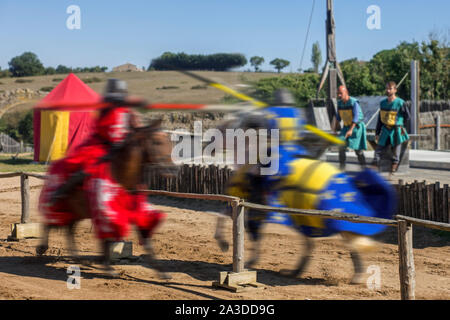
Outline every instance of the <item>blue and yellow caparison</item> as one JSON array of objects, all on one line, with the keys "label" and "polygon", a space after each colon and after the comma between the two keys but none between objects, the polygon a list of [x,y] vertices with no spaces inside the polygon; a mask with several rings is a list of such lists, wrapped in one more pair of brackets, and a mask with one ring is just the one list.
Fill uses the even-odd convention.
[{"label": "blue and yellow caparison", "polygon": [[[257,174],[253,165],[246,165],[242,167],[232,176],[227,190],[228,194],[246,199],[249,201],[276,207],[286,207],[304,209],[333,210],[370,217],[389,218],[395,213],[396,205],[396,190],[377,173],[369,168],[353,175],[342,172],[333,165],[316,159],[311,159],[305,149],[295,142],[300,138],[301,132],[300,128],[304,125],[304,121],[296,108],[284,106],[265,108],[271,129],[276,128],[280,129],[280,143],[278,153],[279,168],[277,174],[265,176]],[[383,231],[386,227],[382,225],[357,223],[309,216],[292,216],[278,212],[262,213],[250,209],[247,218],[248,223],[247,227],[255,241],[258,237],[259,230],[262,223],[277,223],[293,227],[305,235],[312,237],[323,237],[344,231],[370,236]]]}]

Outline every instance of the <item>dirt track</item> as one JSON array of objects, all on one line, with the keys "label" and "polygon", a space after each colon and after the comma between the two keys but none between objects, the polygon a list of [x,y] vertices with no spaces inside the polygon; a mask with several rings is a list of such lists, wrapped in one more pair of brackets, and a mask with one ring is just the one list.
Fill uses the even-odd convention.
[{"label": "dirt track", "polygon": [[[84,221],[77,227],[76,243],[86,261],[81,267],[81,289],[69,290],[66,285],[67,267],[74,263],[64,257],[67,253],[63,231],[52,231],[48,256],[36,257],[34,253],[38,239],[23,240],[16,242],[6,241],[11,223],[20,222],[20,203],[19,178],[0,179],[0,299],[305,299],[400,299],[396,229],[390,229],[379,237],[382,242],[377,252],[366,256],[365,266],[378,265],[381,271],[381,288],[375,291],[368,289],[366,285],[349,285],[352,269],[349,253],[337,237],[317,240],[313,261],[301,279],[287,279],[276,274],[280,269],[293,267],[302,249],[300,235],[285,227],[273,224],[267,225],[264,231],[264,250],[262,260],[256,267],[259,282],[265,285],[265,289],[253,290],[237,294],[212,288],[211,283],[217,279],[220,271],[231,271],[232,255],[231,251],[224,253],[220,251],[213,238],[216,216],[206,211],[221,209],[216,205],[209,203],[159,198],[153,200],[157,207],[167,211],[167,219],[154,236],[154,247],[163,265],[174,278],[168,281],[160,280],[154,271],[144,266],[142,260],[143,248],[138,246],[136,233],[129,234],[133,244],[134,261],[123,261],[114,267],[123,273],[116,279],[110,279],[103,276],[96,259],[100,252],[91,229],[91,221]],[[446,241],[427,230],[414,228],[415,247],[414,254],[416,273],[416,298],[421,299],[450,299],[450,241]],[[30,177],[32,221],[40,221],[36,208],[38,196],[42,182]],[[228,238],[231,242],[231,219],[227,223]]]}]

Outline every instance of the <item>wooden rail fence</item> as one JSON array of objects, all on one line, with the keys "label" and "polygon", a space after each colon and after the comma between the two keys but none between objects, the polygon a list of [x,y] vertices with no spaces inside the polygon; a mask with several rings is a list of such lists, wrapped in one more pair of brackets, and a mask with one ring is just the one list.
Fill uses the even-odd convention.
[{"label": "wooden rail fence", "polygon": [[415,181],[412,183],[405,183],[400,179],[398,184],[393,186],[396,188],[399,198],[397,212],[401,215],[425,220],[448,223],[450,222],[450,208],[449,185],[445,184],[441,187],[439,182],[435,182],[434,184],[426,184],[426,181],[421,182]]},{"label": "wooden rail fence", "polygon": [[[246,202],[239,198],[218,194],[206,194],[174,192],[157,190],[146,190],[147,195],[159,195],[184,198],[223,201],[231,203],[232,207],[233,233],[233,272],[228,273],[230,277],[233,276],[241,281],[249,274],[244,268],[244,212],[245,208],[251,208],[263,211],[277,211],[293,215],[314,216],[318,216],[331,219],[344,220],[356,223],[372,223],[393,226],[397,227],[398,231],[399,271],[401,300],[406,300],[415,299],[415,273],[413,253],[412,230],[412,225],[420,225],[429,228],[450,231],[450,224],[446,223],[429,221],[396,214],[395,219],[384,219],[362,216],[334,211],[285,208],[267,206]],[[0,174],[0,178],[4,178],[17,176],[21,176],[22,214],[21,223],[27,223],[29,219],[29,196],[30,190],[28,180],[30,176],[42,179],[47,179],[46,175],[21,172]],[[211,171],[217,174],[218,170]],[[256,271],[254,278],[256,281]]]},{"label": "wooden rail fence", "polygon": [[227,166],[222,167],[215,165],[204,166],[200,165],[191,165],[185,164],[180,166],[180,169],[176,178],[167,178],[161,177],[158,171],[148,170],[145,175],[146,183],[150,189],[157,190],[163,190],[173,192],[191,193],[210,194],[225,194],[225,186],[232,173],[232,169]]},{"label": "wooden rail fence", "polygon": [[[450,223],[450,206],[449,187],[447,183],[441,186],[439,182],[432,184],[427,184],[424,182],[405,183],[399,179],[399,183],[394,185],[398,195],[398,203],[397,214],[425,220],[448,223]],[[154,171],[149,171],[145,176],[147,185],[153,190],[163,190],[173,192],[208,194],[225,194],[225,186],[233,171],[229,166],[221,167],[213,165],[206,166],[185,164],[181,166],[177,178],[164,178]]]}]

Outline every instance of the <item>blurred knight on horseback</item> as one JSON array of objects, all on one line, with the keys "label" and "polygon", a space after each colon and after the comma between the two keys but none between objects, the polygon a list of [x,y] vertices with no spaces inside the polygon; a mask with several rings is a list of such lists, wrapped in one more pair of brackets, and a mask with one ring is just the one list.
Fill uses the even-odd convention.
[{"label": "blurred knight on horseback", "polygon": [[[315,159],[309,153],[301,144],[302,130],[305,120],[299,109],[294,107],[295,103],[289,91],[282,89],[275,92],[274,106],[258,110],[259,112],[239,121],[242,128],[278,128],[280,139],[278,150],[271,150],[278,154],[279,168],[278,173],[271,175],[261,175],[254,165],[244,165],[237,169],[228,183],[227,194],[245,199],[250,202],[278,207],[287,207],[301,209],[334,210],[365,216],[388,218],[394,214],[396,201],[395,190],[379,175],[375,171],[365,168],[353,176],[340,171],[334,165]],[[374,242],[370,237],[384,230],[386,226],[374,224],[356,223],[304,215],[293,216],[277,212],[262,212],[249,208],[246,217],[246,227],[254,244],[251,258],[247,263],[248,268],[254,266],[259,259],[261,227],[266,223],[280,223],[294,228],[305,236],[306,252],[294,270],[281,270],[282,275],[294,277],[301,275],[305,270],[310,260],[314,244],[311,237],[325,237],[339,233],[350,248],[354,269],[353,283],[360,283],[364,272],[360,253],[374,249]],[[221,249],[225,251],[229,247],[223,236],[224,218],[219,218],[215,236]]]},{"label": "blurred knight on horseback", "polygon": [[[102,241],[104,252],[104,261],[107,272],[114,273],[110,263],[110,247],[113,242],[121,240],[128,234],[130,224],[135,224],[139,232],[140,242],[146,247],[150,260],[154,265],[153,252],[149,239],[155,229],[161,222],[166,214],[151,207],[141,190],[146,189],[140,180],[139,166],[135,165],[136,171],[132,168],[129,175],[120,164],[113,167],[115,160],[126,160],[117,158],[121,157],[120,153],[126,148],[132,148],[151,135],[165,143],[169,139],[159,128],[159,123],[153,126],[141,128],[139,118],[128,105],[128,95],[126,82],[116,79],[109,79],[106,88],[103,100],[107,104],[99,113],[93,133],[86,141],[72,151],[64,158],[53,163],[48,170],[49,178],[46,182],[42,191],[39,203],[39,209],[44,215],[47,234],[43,243],[36,248],[39,255],[43,254],[48,248],[48,228],[54,226],[69,226],[69,236],[73,238],[73,224],[81,218],[92,218],[97,238]],[[84,192],[83,205],[75,204],[71,206],[70,200],[77,189]],[[72,251],[76,252],[73,240],[69,238]],[[75,213],[80,207],[89,212]],[[132,156],[137,153],[131,150],[126,156]],[[160,277],[169,278],[165,273],[160,272]],[[135,159],[140,159],[144,156],[140,155]],[[154,266],[160,271],[158,266]]]},{"label": "blurred knight on horseback", "polygon": [[139,122],[137,115],[128,108],[124,106],[117,106],[124,103],[127,95],[126,83],[115,79],[109,79],[105,92],[103,100],[110,103],[106,108],[100,110],[94,128],[94,133],[82,144],[70,152],[65,158],[61,160],[61,166],[64,166],[64,171],[71,176],[55,192],[50,200],[54,203],[67,195],[73,187],[79,184],[88,176],[90,171],[95,163],[105,160],[109,157],[113,156],[114,152],[122,145],[131,127],[137,127]]}]

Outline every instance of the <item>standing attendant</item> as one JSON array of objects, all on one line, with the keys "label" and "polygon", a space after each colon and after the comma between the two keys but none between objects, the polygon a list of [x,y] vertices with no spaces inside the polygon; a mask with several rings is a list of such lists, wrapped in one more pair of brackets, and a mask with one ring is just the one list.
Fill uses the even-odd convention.
[{"label": "standing attendant", "polygon": [[409,110],[406,108],[404,100],[396,96],[397,90],[396,82],[391,81],[386,84],[386,93],[387,97],[380,102],[380,110],[376,130],[376,138],[377,146],[375,150],[373,165],[378,167],[382,154],[386,152],[389,146],[391,147],[392,153],[392,159],[391,172],[393,173],[397,171],[399,166],[401,149],[401,144],[409,139],[407,132],[404,126],[409,117]]},{"label": "standing attendant", "polygon": [[338,89],[338,108],[337,119],[340,123],[341,119],[344,125],[339,134],[339,138],[346,141],[346,146],[339,148],[339,155],[340,169],[345,171],[346,153],[347,148],[353,149],[362,168],[364,168],[366,164],[365,156],[363,151],[367,149],[366,134],[366,129],[363,121],[364,117],[360,106],[358,100],[350,96],[346,87],[341,85]]}]

